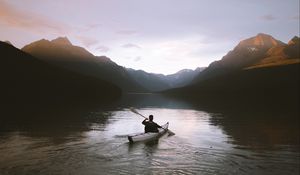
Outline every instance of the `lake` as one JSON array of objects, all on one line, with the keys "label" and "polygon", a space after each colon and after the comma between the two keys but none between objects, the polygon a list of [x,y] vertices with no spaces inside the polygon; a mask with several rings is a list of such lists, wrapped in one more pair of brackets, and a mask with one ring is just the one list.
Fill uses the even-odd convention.
[{"label": "lake", "polygon": [[[56,110],[38,110],[23,116],[15,114],[11,117],[1,117],[0,130],[0,175],[11,174],[225,174],[264,174],[277,175],[299,174],[300,170],[299,116],[298,110],[294,112],[263,107],[261,108],[245,105],[226,104],[217,106],[186,102],[152,94],[131,94],[109,107],[103,108],[94,107],[90,109],[71,108]],[[172,136],[167,134],[155,142],[128,144],[127,134],[143,132],[142,118],[128,110],[130,106],[135,107],[142,115],[154,115],[154,121],[160,124],[170,122],[169,129],[177,134]]]}]

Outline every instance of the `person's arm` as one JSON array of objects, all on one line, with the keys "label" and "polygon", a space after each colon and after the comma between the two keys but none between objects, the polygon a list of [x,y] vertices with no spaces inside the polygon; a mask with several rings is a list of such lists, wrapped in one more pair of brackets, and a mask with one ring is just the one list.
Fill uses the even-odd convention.
[{"label": "person's arm", "polygon": [[147,121],[147,119],[143,120],[142,124],[146,125]]},{"label": "person's arm", "polygon": [[161,126],[156,123],[155,123],[158,128],[163,128]]}]

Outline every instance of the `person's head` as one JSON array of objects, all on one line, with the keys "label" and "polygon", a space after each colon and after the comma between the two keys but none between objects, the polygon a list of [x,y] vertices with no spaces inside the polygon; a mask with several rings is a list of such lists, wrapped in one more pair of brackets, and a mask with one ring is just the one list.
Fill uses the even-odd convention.
[{"label": "person's head", "polygon": [[153,121],[153,115],[149,115],[149,120],[152,121]]}]

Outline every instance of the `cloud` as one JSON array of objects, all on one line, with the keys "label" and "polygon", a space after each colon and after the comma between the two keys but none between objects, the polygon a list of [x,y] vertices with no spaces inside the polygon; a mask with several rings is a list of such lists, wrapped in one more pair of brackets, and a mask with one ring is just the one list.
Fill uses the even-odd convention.
[{"label": "cloud", "polygon": [[102,24],[94,23],[96,24],[91,24],[87,25],[87,29],[92,30],[92,29],[96,29],[102,26]]},{"label": "cloud", "polygon": [[126,56],[122,58],[125,58],[123,59],[130,60],[134,60],[132,61],[137,62],[143,59],[142,58],[141,56],[132,57],[134,56]]},{"label": "cloud", "polygon": [[293,20],[295,20],[299,21],[300,20],[300,16],[298,15],[293,16],[290,18]]},{"label": "cloud", "polygon": [[136,62],[140,61],[142,58],[141,56],[137,56],[134,60]]},{"label": "cloud", "polygon": [[77,35],[76,37],[84,46],[89,47],[98,43],[99,41],[97,39],[86,36],[81,35]]},{"label": "cloud", "polygon": [[89,24],[84,26],[85,27],[78,27],[77,30],[79,32],[88,32],[92,30],[95,30],[101,27],[102,25],[103,24],[94,23],[93,24]]},{"label": "cloud", "polygon": [[274,16],[269,14],[268,15],[264,15],[260,17],[262,20],[268,21],[272,21],[278,19]]},{"label": "cloud", "polygon": [[129,44],[125,44],[120,47],[127,48],[132,48],[141,49],[141,47],[135,44],[127,43]]},{"label": "cloud", "polygon": [[126,35],[133,35],[139,33],[137,31],[133,30],[120,30],[116,32],[117,34]]},{"label": "cloud", "polygon": [[18,9],[14,7],[5,1],[1,0],[0,1],[0,24],[2,23],[3,24],[10,27],[22,29],[27,30],[33,32],[37,32],[41,33],[48,32],[52,32],[56,34],[62,35],[70,31],[70,28],[64,24],[58,22],[50,19],[41,15]]},{"label": "cloud", "polygon": [[110,49],[108,47],[102,45],[100,46],[99,46],[95,49],[101,52],[108,52]]}]

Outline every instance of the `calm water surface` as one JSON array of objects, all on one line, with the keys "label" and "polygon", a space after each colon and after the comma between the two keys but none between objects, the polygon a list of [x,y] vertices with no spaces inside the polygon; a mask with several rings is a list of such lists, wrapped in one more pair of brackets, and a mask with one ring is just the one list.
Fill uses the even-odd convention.
[{"label": "calm water surface", "polygon": [[125,106],[108,110],[96,110],[79,113],[68,113],[62,114],[52,113],[50,117],[20,121],[16,123],[3,120],[1,124],[0,143],[0,174],[140,174],[278,174],[299,174],[299,126],[298,119],[286,119],[285,114],[277,114],[283,116],[274,116],[265,112],[259,113],[252,112],[240,113],[206,111],[200,108],[190,107],[184,103],[180,103],[170,100],[160,101],[165,105],[152,101],[141,106],[135,106],[139,112],[145,115],[153,114],[156,122],[163,125],[166,121],[170,122],[169,128],[177,134],[173,136],[165,135],[157,142],[129,144],[126,135],[143,131],[142,118],[129,111]]}]

